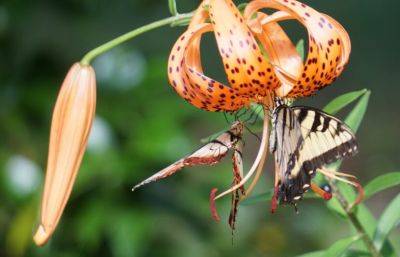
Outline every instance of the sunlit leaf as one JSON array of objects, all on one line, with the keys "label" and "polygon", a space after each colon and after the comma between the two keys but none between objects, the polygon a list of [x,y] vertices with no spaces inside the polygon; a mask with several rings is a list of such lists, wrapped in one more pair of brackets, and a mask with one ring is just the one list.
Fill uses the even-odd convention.
[{"label": "sunlit leaf", "polygon": [[301,255],[295,256],[298,257],[323,257],[324,251],[316,251],[314,252],[306,253]]},{"label": "sunlit leaf", "polygon": [[251,104],[250,108],[251,108],[253,112],[257,113],[257,114],[262,121],[264,118],[264,113],[262,105],[258,104],[253,104],[255,103]]},{"label": "sunlit leaf", "polygon": [[347,215],[345,211],[339,202],[337,198],[333,197],[328,203],[327,201],[327,207],[332,211],[337,214],[341,217],[347,217]]},{"label": "sunlit leaf", "polygon": [[369,252],[365,251],[355,250],[348,250],[340,257],[368,257],[372,256]]},{"label": "sunlit leaf", "polygon": [[375,178],[364,187],[365,194],[364,199],[365,200],[371,197],[375,194],[381,191],[400,184],[400,172],[393,172],[391,173],[387,173],[378,177]]},{"label": "sunlit leaf", "polygon": [[358,241],[361,237],[357,235],[358,236],[354,236],[342,239],[333,244],[332,246],[328,248],[324,254],[321,256],[326,257],[338,257],[342,255],[354,242]]},{"label": "sunlit leaf", "polygon": [[385,240],[389,235],[393,228],[394,228],[399,224],[400,220],[400,194],[399,194],[391,201],[384,211],[378,222],[378,223],[375,234],[374,235],[374,243],[377,249],[381,249],[383,244]]},{"label": "sunlit leaf", "polygon": [[334,115],[342,109],[356,100],[368,91],[367,89],[361,89],[363,90],[354,91],[346,93],[337,97],[331,101],[325,106],[323,110],[328,113]]},{"label": "sunlit leaf", "polygon": [[353,109],[345,119],[345,123],[356,133],[363,119],[366,112],[371,92],[368,89],[367,91],[361,98]]}]

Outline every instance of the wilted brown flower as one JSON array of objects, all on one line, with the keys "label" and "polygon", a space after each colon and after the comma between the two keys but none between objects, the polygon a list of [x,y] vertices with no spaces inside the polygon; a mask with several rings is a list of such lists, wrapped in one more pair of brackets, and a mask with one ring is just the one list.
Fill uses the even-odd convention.
[{"label": "wilted brown flower", "polygon": [[75,63],[69,71],[62,85],[54,108],[51,127],[47,169],[44,191],[42,200],[40,225],[33,239],[37,245],[44,245],[48,240],[56,228],[69,197],[86,147],[89,134],[95,113],[96,97],[96,89],[95,72],[91,66],[85,66],[79,63]]}]

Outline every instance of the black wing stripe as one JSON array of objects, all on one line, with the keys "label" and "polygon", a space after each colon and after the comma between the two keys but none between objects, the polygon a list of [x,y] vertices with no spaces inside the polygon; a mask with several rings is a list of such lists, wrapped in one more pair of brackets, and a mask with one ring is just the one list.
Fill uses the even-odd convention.
[{"label": "black wing stripe", "polygon": [[308,112],[307,109],[303,108],[302,110],[301,108],[297,118],[299,123],[301,124],[307,116]]},{"label": "black wing stripe", "polygon": [[313,132],[317,131],[317,128],[321,125],[320,118],[321,117],[320,113],[316,112],[314,112],[314,118],[313,123],[311,128],[311,132]]}]

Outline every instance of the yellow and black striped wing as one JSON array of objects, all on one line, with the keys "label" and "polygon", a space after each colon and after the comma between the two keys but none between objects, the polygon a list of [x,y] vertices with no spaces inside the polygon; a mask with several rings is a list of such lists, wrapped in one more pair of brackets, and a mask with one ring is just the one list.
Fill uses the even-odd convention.
[{"label": "yellow and black striped wing", "polygon": [[308,107],[298,106],[296,107],[291,107],[301,130],[303,141],[298,153],[297,164],[293,169],[291,173],[292,176],[297,176],[301,170],[312,174],[316,169],[328,164],[347,157],[352,156],[358,152],[358,148],[355,136],[349,127],[342,121],[318,109]]}]

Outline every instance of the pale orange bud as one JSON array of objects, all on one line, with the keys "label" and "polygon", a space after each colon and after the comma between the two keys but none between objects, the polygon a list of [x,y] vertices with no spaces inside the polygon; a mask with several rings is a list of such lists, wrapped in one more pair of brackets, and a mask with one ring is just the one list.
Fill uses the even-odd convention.
[{"label": "pale orange bud", "polygon": [[51,127],[48,159],[46,177],[41,209],[41,223],[33,239],[37,245],[44,245],[48,240],[54,231],[59,221],[71,192],[87,143],[95,112],[96,98],[96,89],[95,72],[91,66],[84,66],[79,63],[75,63],[70,69],[62,85],[54,108]]}]

